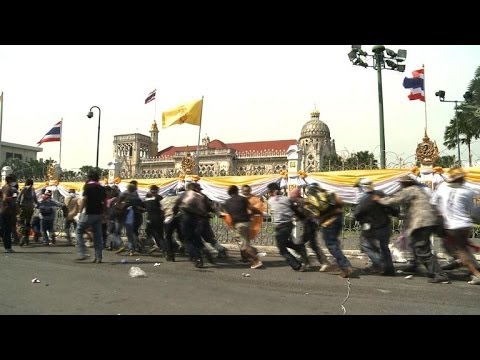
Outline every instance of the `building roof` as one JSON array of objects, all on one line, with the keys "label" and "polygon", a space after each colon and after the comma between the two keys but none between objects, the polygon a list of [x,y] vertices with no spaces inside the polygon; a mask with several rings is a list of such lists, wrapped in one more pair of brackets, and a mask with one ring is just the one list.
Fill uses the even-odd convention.
[{"label": "building roof", "polygon": [[[252,152],[258,152],[268,150],[279,151],[283,151],[287,152],[289,146],[297,144],[297,139],[283,140],[263,141],[253,142],[231,143],[227,144],[217,139],[215,139],[207,144],[209,149],[234,149],[237,153]],[[196,151],[197,145],[190,145],[188,146],[179,146],[181,147],[170,146],[158,152],[156,156],[171,157],[177,152],[189,151],[194,152]]]},{"label": "building roof", "polygon": [[2,146],[20,149],[38,152],[42,152],[43,150],[43,148],[36,146],[23,145],[9,142],[1,141],[0,144]]}]

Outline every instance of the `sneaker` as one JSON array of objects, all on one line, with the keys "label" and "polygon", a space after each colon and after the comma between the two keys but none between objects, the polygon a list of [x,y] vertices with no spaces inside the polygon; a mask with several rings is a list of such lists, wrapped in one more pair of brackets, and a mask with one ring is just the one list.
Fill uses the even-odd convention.
[{"label": "sneaker", "polygon": [[10,249],[6,249],[5,248],[4,253],[14,253],[15,251],[13,249],[9,248]]},{"label": "sneaker", "polygon": [[377,266],[372,264],[372,265],[367,266],[362,269],[361,272],[364,274],[378,274],[382,273],[382,268],[381,268]]},{"label": "sneaker", "polygon": [[322,272],[326,272],[335,270],[336,266],[332,264],[324,264],[320,267],[319,271]]},{"label": "sneaker", "polygon": [[262,267],[263,265],[262,261],[258,260],[257,260],[250,266],[252,270],[253,269],[257,269]]},{"label": "sneaker", "polygon": [[472,275],[472,277],[470,281],[468,281],[468,284],[475,285],[480,285],[480,278],[479,278],[474,275]]},{"label": "sneaker", "polygon": [[149,250],[148,253],[151,254],[160,249],[159,248],[157,245],[153,245]]},{"label": "sneaker", "polygon": [[354,271],[352,267],[348,267],[344,269],[343,268],[339,276],[342,278],[358,278],[358,276]]},{"label": "sneaker", "polygon": [[202,268],[204,267],[203,260],[204,259],[199,258],[195,260],[194,265],[194,266],[198,268]]},{"label": "sneaker", "polygon": [[428,280],[429,283],[444,284],[449,284],[450,282],[450,281],[447,276],[438,275]]},{"label": "sneaker", "polygon": [[304,264],[302,264],[297,268],[291,268],[295,271],[302,272],[305,272],[305,268]]},{"label": "sneaker", "polygon": [[125,251],[127,249],[123,246],[122,246],[115,252],[118,254],[119,254]]}]

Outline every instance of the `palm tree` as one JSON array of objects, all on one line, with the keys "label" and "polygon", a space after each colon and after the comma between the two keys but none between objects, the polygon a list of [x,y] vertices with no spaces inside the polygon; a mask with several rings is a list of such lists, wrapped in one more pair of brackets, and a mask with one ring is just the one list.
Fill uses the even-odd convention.
[{"label": "palm tree", "polygon": [[468,151],[469,166],[472,166],[471,144],[473,139],[478,139],[480,135],[480,66],[476,69],[474,79],[472,79],[468,87],[468,91],[472,94],[472,99],[457,106],[455,110],[455,115],[446,128],[444,134],[444,145],[449,149],[455,148],[457,145],[457,130],[460,144],[467,145]]},{"label": "palm tree", "polygon": [[473,139],[478,139],[480,136],[480,126],[477,125],[477,121],[474,121],[471,111],[457,111],[456,116],[452,119],[450,121],[449,125],[445,128],[444,137],[444,144],[448,149],[452,149],[457,147],[457,130],[458,132],[458,138],[461,145],[467,145],[468,150],[469,166],[472,166],[471,157],[471,144]]},{"label": "palm tree", "polygon": [[470,104],[478,106],[480,106],[480,65],[476,70],[475,72],[474,79],[472,79],[468,87],[468,91],[472,94],[472,99],[470,103]]}]

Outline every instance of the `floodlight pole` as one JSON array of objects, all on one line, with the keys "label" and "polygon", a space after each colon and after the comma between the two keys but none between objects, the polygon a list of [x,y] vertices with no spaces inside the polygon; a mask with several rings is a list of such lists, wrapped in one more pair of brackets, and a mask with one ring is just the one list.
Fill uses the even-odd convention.
[{"label": "floodlight pole", "polygon": [[383,96],[382,75],[382,68],[381,64],[383,55],[382,53],[378,53],[374,56],[376,56],[377,69],[378,85],[379,110],[379,118],[380,140],[380,163],[381,169],[385,169],[386,167],[385,141],[384,120]]}]

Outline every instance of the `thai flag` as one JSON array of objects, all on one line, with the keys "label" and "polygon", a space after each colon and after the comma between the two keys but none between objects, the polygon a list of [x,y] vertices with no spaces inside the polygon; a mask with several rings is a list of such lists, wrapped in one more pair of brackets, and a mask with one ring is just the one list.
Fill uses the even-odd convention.
[{"label": "thai flag", "polygon": [[404,88],[411,89],[411,93],[407,96],[411,100],[420,100],[425,102],[424,81],[424,68],[416,70],[412,72],[413,78],[409,78],[405,77],[403,83]]},{"label": "thai flag", "polygon": [[37,144],[40,145],[45,142],[61,141],[61,131],[62,121],[59,121],[59,122],[55,124],[51,130],[46,133],[43,137]]},{"label": "thai flag", "polygon": [[145,100],[145,104],[147,104],[152,101],[155,100],[156,93],[156,89],[151,92],[150,93]]}]

